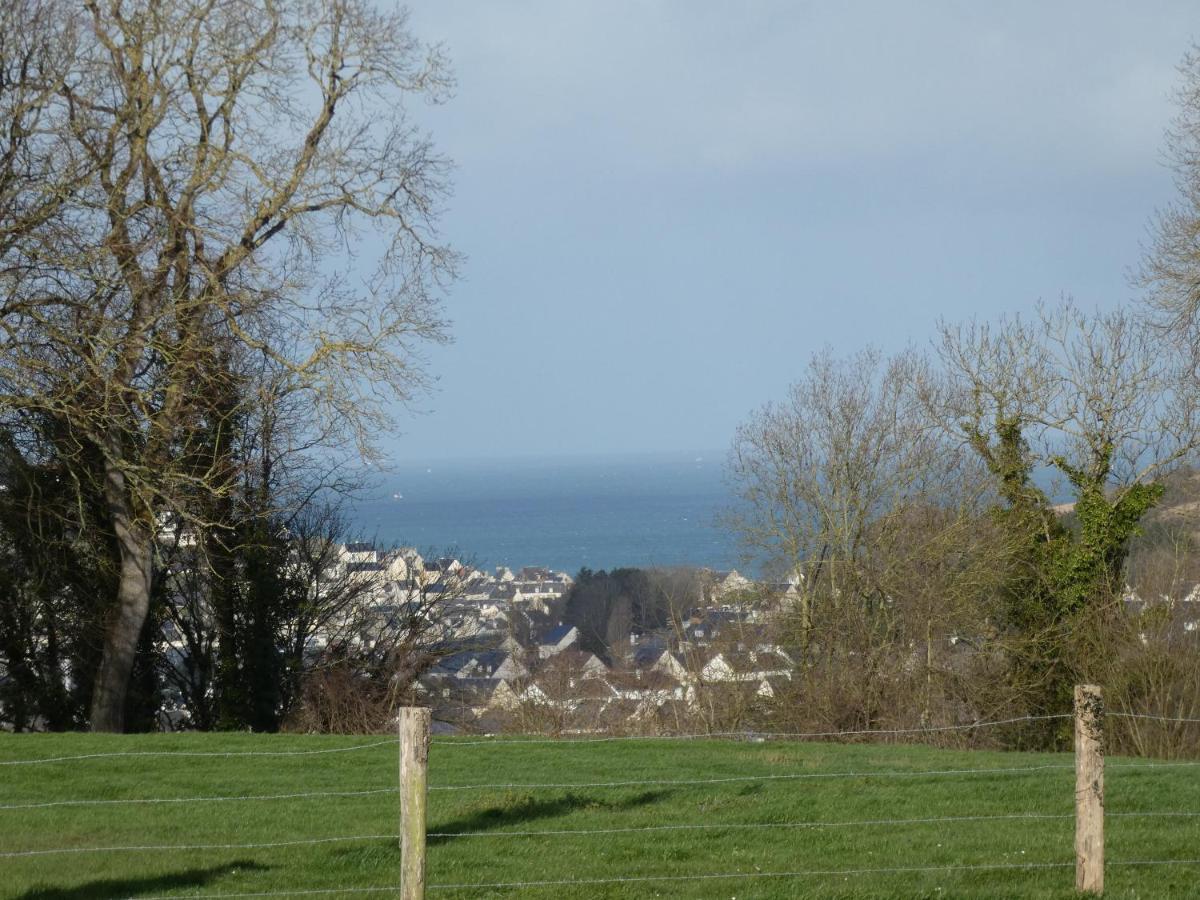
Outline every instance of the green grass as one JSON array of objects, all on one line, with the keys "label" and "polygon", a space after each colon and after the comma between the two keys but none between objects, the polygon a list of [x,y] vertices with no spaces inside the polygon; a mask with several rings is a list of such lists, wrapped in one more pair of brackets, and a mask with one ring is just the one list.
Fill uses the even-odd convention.
[{"label": "green grass", "polygon": [[[883,772],[1071,765],[1070,755],[942,751],[922,747],[708,741],[637,741],[567,745],[545,743],[451,746],[437,741],[430,758],[430,785],[742,778],[728,783],[555,788],[505,787],[430,792],[429,832],[469,833],[472,837],[430,838],[428,877],[431,898],[535,897],[820,898],[983,897],[1072,898],[1073,868],[912,871],[477,889],[431,888],[452,884],[973,865],[1073,864],[1073,773],[1068,767],[1013,774],[886,776]],[[145,897],[382,887],[397,883],[399,855],[393,838],[266,848],[152,850],[0,857],[0,896],[35,898]],[[0,809],[0,852],[105,846],[262,843],[351,835],[394,835],[398,829],[398,798],[388,794],[261,801]],[[201,757],[134,756],[0,767],[0,805],[75,799],[153,798],[389,789],[397,782],[397,747],[393,744],[364,750],[303,756]],[[1110,815],[1123,812],[1200,812],[1200,768],[1124,769],[1112,758],[1107,775],[1107,897],[1200,897],[1200,865],[1124,867],[1120,860],[1200,858],[1200,817],[1133,818]],[[0,761],[105,752],[223,752],[321,750],[370,743],[379,738],[231,735],[41,735],[0,737]],[[1011,815],[1034,812],[1057,818],[851,825],[820,824],[801,828],[663,830],[585,835],[503,836],[510,831],[636,828],[688,824],[716,825]],[[867,771],[862,777],[769,779],[762,776]]]}]

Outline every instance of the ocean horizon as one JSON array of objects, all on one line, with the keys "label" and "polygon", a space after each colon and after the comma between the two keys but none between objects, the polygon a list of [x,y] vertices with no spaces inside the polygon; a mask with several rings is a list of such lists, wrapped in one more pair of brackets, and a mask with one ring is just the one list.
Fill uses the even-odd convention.
[{"label": "ocean horizon", "polygon": [[697,566],[725,569],[739,566],[736,540],[717,520],[733,499],[724,481],[723,454],[696,452],[667,454],[404,461],[374,479],[372,486],[347,507],[351,524],[358,537],[384,545],[414,546],[422,552],[457,556],[482,568],[540,566],[573,573],[584,567],[596,570],[622,567]]}]

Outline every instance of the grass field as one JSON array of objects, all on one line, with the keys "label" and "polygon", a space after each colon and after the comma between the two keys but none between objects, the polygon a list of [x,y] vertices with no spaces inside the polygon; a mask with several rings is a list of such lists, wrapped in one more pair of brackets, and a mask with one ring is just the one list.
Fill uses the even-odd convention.
[{"label": "grass field", "polygon": [[[602,897],[748,898],[1073,897],[1073,775],[1070,755],[963,752],[897,745],[649,741],[452,746],[439,737],[431,751],[429,832],[467,836],[430,837],[428,872],[431,898]],[[0,767],[0,855],[0,896],[30,898],[146,897],[360,889],[359,897],[382,896],[398,879],[397,746],[393,743],[347,752],[267,756],[123,756]],[[1200,813],[1200,767],[1138,768],[1152,761],[1109,759],[1107,777],[1107,897],[1200,897],[1200,865],[1122,865],[1132,861],[1200,858],[1200,818],[1161,813]],[[332,750],[377,742],[377,737],[214,735],[36,735],[0,737],[0,761],[98,753],[228,753]],[[211,797],[379,790],[351,796],[139,804],[12,806],[70,800]],[[275,843],[347,836],[365,839],[268,847],[156,849],[168,845]],[[671,781],[737,779],[715,783],[579,786],[585,782]],[[1038,771],[909,775],[893,773],[1035,767]],[[592,883],[472,888],[458,885],[565,880]],[[490,787],[444,790],[452,785],[569,784],[573,787]],[[513,835],[518,831],[598,830],[610,833]],[[15,852],[60,848],[81,851],[16,857]],[[81,848],[131,846],[155,848],[82,853]],[[750,874],[752,878],[695,879],[691,876]],[[800,827],[730,828],[789,823],[817,823]],[[606,878],[661,878],[611,883]]]}]

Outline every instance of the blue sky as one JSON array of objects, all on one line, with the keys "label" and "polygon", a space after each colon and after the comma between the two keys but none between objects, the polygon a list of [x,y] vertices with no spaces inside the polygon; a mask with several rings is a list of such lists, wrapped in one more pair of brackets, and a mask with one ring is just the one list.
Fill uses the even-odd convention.
[{"label": "blue sky", "polygon": [[1180,58],[1200,32],[1200,11],[1193,2],[822,3],[673,0],[419,0],[411,5],[413,29],[424,39],[445,42],[459,80],[454,100],[416,113],[457,166],[444,232],[468,260],[446,301],[456,343],[428,354],[439,388],[384,446],[394,459],[723,450],[749,411],[782,394],[813,351],[826,344],[848,353],[869,342],[891,349],[928,340],[934,320],[1030,309],[1037,301],[1072,294],[1083,304],[1109,306],[1134,297],[1126,274],[1137,262],[1148,219],[1173,193],[1161,150]]}]

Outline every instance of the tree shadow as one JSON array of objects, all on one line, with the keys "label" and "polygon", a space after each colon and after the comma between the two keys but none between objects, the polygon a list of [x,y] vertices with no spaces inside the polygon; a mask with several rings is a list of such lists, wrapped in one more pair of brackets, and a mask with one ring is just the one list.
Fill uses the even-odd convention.
[{"label": "tree shadow", "polygon": [[671,795],[672,791],[661,790],[643,792],[621,800],[601,800],[591,796],[569,793],[557,798],[545,800],[526,798],[519,802],[492,806],[429,828],[428,844],[433,845],[453,839],[448,837],[437,837],[438,833],[449,834],[480,833],[507,826],[525,824],[542,819],[566,815],[579,810],[592,810],[610,812],[626,811],[659,802]]},{"label": "tree shadow", "polygon": [[205,868],[193,868],[157,876],[138,878],[119,878],[99,880],[68,888],[44,887],[33,889],[17,896],[17,900],[107,900],[111,898],[130,897],[149,892],[155,894],[174,889],[189,887],[204,887],[217,878],[233,871],[265,871],[271,867],[249,860],[242,860]]}]

